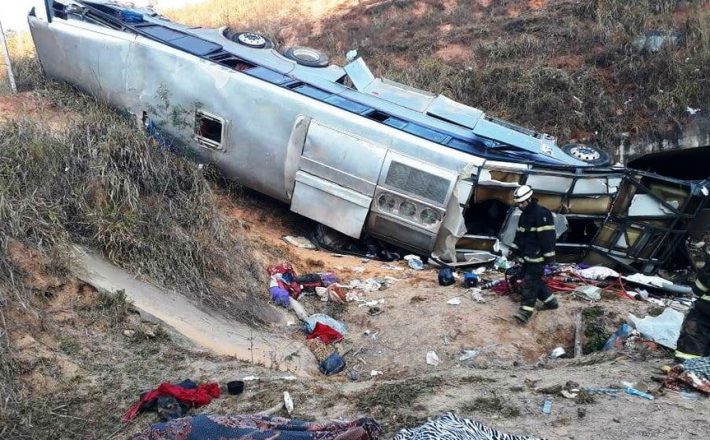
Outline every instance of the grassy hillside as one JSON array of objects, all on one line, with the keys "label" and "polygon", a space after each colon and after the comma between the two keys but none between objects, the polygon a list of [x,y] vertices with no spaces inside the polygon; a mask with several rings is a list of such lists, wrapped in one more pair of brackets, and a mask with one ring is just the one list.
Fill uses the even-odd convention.
[{"label": "grassy hillside", "polygon": [[[629,137],[673,136],[689,117],[688,106],[710,115],[710,2],[694,0],[596,0],[584,1],[508,0],[388,1],[376,0],[329,2],[324,14],[314,13],[314,4],[325,2],[243,1],[212,0],[185,10],[167,12],[174,19],[204,26],[230,25],[239,29],[253,29],[266,32],[282,44],[301,44],[323,49],[340,62],[348,49],[357,48],[377,74],[451,97],[517,123],[546,131],[566,140],[596,142],[610,150]],[[636,48],[633,41],[651,31],[679,36],[677,42],[653,51]]]},{"label": "grassy hillside", "polygon": [[[171,287],[176,287],[211,305],[223,308],[256,289],[262,273],[253,261],[248,244],[235,238],[239,231],[218,211],[217,202],[202,167],[162,149],[148,138],[134,121],[67,87],[35,79],[36,92],[46,97],[67,116],[67,123],[55,126],[23,118],[0,124],[0,249],[6,249],[8,240],[16,240],[41,249],[47,254],[66,254],[64,247],[70,243],[80,243],[100,249],[114,262]],[[12,265],[0,254],[0,282],[14,280]],[[32,70],[33,61],[21,60],[17,65],[20,72]],[[23,76],[23,87],[39,75]]]},{"label": "grassy hillside", "polygon": [[[174,287],[204,305],[224,312],[244,322],[256,323],[266,302],[259,293],[263,291],[264,276],[249,241],[241,238],[243,231],[218,210],[218,199],[206,177],[206,169],[164,150],[149,140],[135,122],[72,89],[42,80],[33,59],[18,59],[17,65],[23,89],[33,88],[33,93],[16,97],[17,115],[0,114],[0,396],[0,436],[32,431],[32,411],[27,412],[23,382],[18,379],[26,373],[22,364],[15,361],[17,350],[10,342],[15,331],[27,322],[42,321],[47,302],[61,292],[69,279],[70,245],[77,243],[98,249],[116,264],[164,285]],[[36,101],[44,103],[52,112],[42,109],[34,116],[26,108]],[[55,281],[37,283],[39,276]],[[33,435],[18,438],[39,438]]]}]

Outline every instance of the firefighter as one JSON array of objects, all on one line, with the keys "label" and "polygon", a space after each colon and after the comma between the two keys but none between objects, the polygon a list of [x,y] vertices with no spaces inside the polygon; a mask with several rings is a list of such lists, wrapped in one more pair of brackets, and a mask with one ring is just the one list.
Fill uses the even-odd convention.
[{"label": "firefighter", "polygon": [[552,212],[538,204],[537,199],[533,198],[533,191],[529,186],[523,185],[514,191],[514,203],[522,212],[520,216],[515,239],[518,255],[523,261],[522,273],[524,278],[523,296],[520,309],[513,317],[526,324],[533,314],[537,299],[542,301],[544,309],[557,309],[559,305],[557,299],[549,290],[543,279],[545,263],[554,263],[556,235]]},{"label": "firefighter", "polygon": [[685,318],[681,330],[680,336],[677,342],[677,349],[675,353],[675,358],[681,361],[694,358],[710,356],[710,243],[705,244],[705,264],[699,271],[695,282],[693,286],[693,292],[698,297],[694,305]]}]

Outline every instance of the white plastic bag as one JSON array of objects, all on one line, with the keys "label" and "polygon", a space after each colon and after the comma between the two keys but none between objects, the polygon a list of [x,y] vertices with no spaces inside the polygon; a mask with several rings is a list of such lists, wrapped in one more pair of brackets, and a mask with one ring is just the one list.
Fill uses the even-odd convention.
[{"label": "white plastic bag", "polygon": [[437,355],[435,351],[428,351],[426,355],[426,363],[433,366],[438,366],[440,362],[440,360]]},{"label": "white plastic bag", "polygon": [[629,313],[629,318],[634,327],[645,337],[651,339],[657,343],[671,349],[675,349],[676,345],[684,318],[684,314],[671,308],[666,308],[661,315],[654,317],[647,316],[641,319]]}]

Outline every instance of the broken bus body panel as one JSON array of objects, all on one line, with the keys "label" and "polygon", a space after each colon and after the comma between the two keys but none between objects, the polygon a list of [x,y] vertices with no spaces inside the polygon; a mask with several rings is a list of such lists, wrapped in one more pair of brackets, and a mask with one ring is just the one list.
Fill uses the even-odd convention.
[{"label": "broken bus body panel", "polygon": [[[491,117],[477,109],[387,80],[375,78],[360,58],[345,66],[308,66],[286,57],[267,45],[256,47],[234,38],[229,30],[192,28],[171,22],[149,10],[136,10],[101,1],[46,0],[47,21],[30,14],[29,23],[42,68],[49,77],[67,82],[124,110],[189,149],[199,160],[217,165],[228,177],[290,205],[292,210],[357,239],[365,233],[422,254],[433,253],[447,261],[466,260],[481,250],[498,249],[499,242],[510,244],[517,217],[511,206],[513,189],[525,183],[533,187],[542,205],[562,215],[558,252],[576,258],[650,272],[667,262],[685,237],[693,218],[707,205],[707,181],[687,181],[619,167],[597,167],[584,160],[589,154],[571,155],[558,148],[554,138]],[[251,35],[246,42],[259,40]]]}]

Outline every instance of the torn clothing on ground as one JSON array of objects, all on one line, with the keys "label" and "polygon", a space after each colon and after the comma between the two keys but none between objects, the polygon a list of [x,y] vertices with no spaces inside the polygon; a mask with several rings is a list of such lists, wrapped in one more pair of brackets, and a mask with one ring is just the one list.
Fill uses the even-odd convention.
[{"label": "torn clothing on ground", "polygon": [[368,418],[362,418],[351,422],[335,423],[318,423],[275,417],[251,415],[197,415],[163,423],[155,424],[148,429],[134,436],[131,440],[189,440],[193,439],[208,440],[280,439],[287,440],[373,440],[378,439],[381,433],[381,427],[375,420]]},{"label": "torn clothing on ground", "polygon": [[131,407],[121,421],[127,422],[135,418],[138,413],[150,406],[152,401],[161,397],[172,396],[181,404],[187,405],[189,407],[199,407],[210,403],[212,399],[221,397],[218,383],[212,383],[200,384],[195,387],[190,386],[188,389],[183,381],[183,383],[175,385],[168,383],[162,383],[155,389],[142,395],[140,399],[135,403]]},{"label": "torn clothing on ground", "polygon": [[342,341],[344,339],[343,335],[336,330],[329,326],[320,322],[316,322],[314,329],[307,337],[308,340],[317,338],[326,345],[331,343],[338,342]]},{"label": "torn clothing on ground", "polygon": [[418,427],[400,430],[392,440],[538,440],[532,437],[506,434],[475,421],[463,418],[451,413],[446,413]]},{"label": "torn clothing on ground", "polygon": [[[267,272],[271,278],[270,289],[277,287],[286,291],[293,298],[297,300],[301,294],[301,286],[295,281],[296,275],[293,266],[289,263],[282,263],[267,267]],[[278,291],[270,291],[276,303],[277,300],[283,301]]]}]

